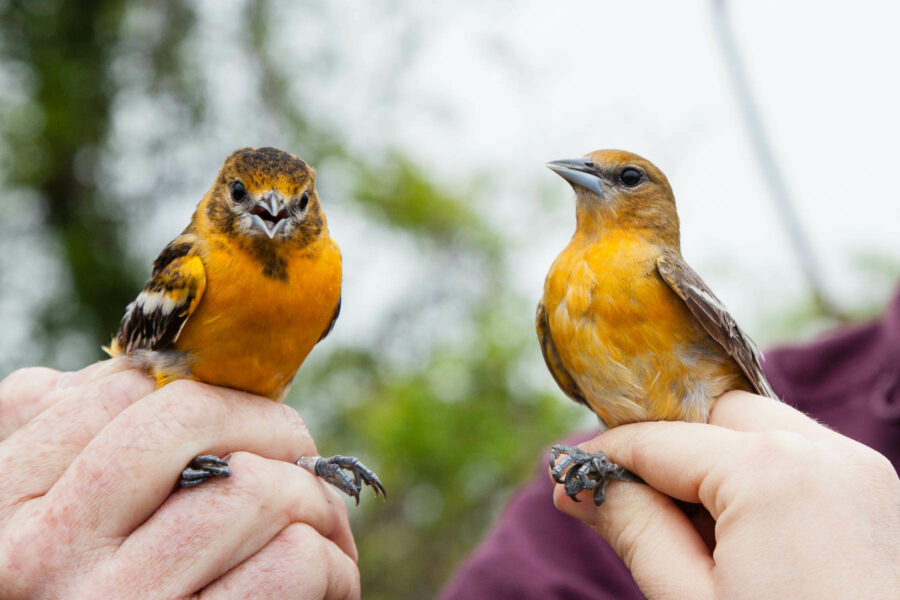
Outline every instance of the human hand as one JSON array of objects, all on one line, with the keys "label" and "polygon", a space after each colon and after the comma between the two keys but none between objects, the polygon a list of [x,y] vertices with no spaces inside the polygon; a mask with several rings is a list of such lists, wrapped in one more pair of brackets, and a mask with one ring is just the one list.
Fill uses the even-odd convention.
[{"label": "human hand", "polygon": [[[313,440],[295,410],[260,397],[189,381],[177,381],[157,390],[151,380],[122,360],[109,360],[70,374],[37,367],[15,372],[0,383],[0,586],[0,598],[19,598],[360,598],[356,551],[343,501],[324,482],[292,463],[299,456],[317,454]],[[195,488],[173,490],[183,467],[197,454],[225,455],[232,452],[233,475],[227,479],[215,479]]]},{"label": "human hand", "polygon": [[[744,392],[731,392],[721,397],[712,408],[709,425],[674,422],[637,423],[613,428],[580,446],[589,451],[603,450],[614,462],[641,476],[649,485],[613,482],[604,505],[598,508],[590,501],[574,503],[559,484],[553,492],[557,508],[585,522],[609,542],[631,571],[639,587],[650,600],[669,599],[895,598],[900,588],[900,479],[888,460],[879,453],[825,427],[783,403]],[[714,549],[710,549],[702,534],[671,498],[703,505],[715,521]]]}]

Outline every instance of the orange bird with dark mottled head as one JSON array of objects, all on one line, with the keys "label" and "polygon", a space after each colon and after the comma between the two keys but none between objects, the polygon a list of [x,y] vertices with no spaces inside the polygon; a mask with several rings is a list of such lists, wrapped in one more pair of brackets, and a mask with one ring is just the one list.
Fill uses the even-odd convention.
[{"label": "orange bird with dark mottled head", "polygon": [[[107,351],[113,356],[124,355],[155,378],[159,387],[182,377],[242,390],[280,401],[284,399],[295,374],[315,344],[329,334],[341,308],[341,254],[330,234],[315,185],[315,170],[303,160],[277,149],[265,147],[239,149],[226,159],[215,181],[198,206],[187,228],[164,248],[154,263],[150,281],[127,308],[118,332]],[[351,457],[330,457],[304,457],[298,463],[358,499],[361,481],[384,493],[375,475]],[[182,473],[181,486],[197,485],[211,476],[228,476],[227,459],[201,455]]]},{"label": "orange bird with dark mottled head", "polygon": [[[570,183],[576,194],[576,232],[554,262],[546,278],[543,298],[537,309],[536,326],[544,358],[556,382],[568,396],[592,409],[607,428],[638,421],[671,420],[705,422],[716,398],[727,391],[741,389],[776,398],[760,368],[757,349],[713,293],[681,256],[679,225],[673,192],[665,175],[648,160],[623,150],[602,150],[578,159],[554,161],[547,166]],[[583,489],[593,489],[596,504],[602,503],[608,478],[635,479],[602,456],[591,455],[576,448],[557,446],[550,452],[554,476],[572,498]],[[562,472],[573,464],[564,480]],[[560,454],[568,457],[556,465]]]}]

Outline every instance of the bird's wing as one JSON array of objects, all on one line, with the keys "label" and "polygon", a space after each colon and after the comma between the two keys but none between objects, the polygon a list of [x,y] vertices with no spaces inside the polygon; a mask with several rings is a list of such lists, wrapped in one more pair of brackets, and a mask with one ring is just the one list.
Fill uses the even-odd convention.
[{"label": "bird's wing", "polygon": [[322,341],[324,339],[330,334],[333,329],[336,322],[340,314],[341,308],[341,297],[339,296],[333,315],[330,322],[320,337],[317,341],[317,343]]},{"label": "bird's wing", "polygon": [[736,362],[759,394],[777,399],[760,366],[758,350],[753,342],[740,328],[721,301],[717,298],[695,271],[681,258],[671,254],[665,254],[657,259],[657,268],[662,278],[685,303],[693,315],[706,331]]},{"label": "bird's wing", "polygon": [[204,292],[206,285],[206,275],[202,260],[192,252],[198,239],[190,234],[183,234],[165,247],[154,263],[151,278],[137,297],[127,308],[114,342],[114,349],[121,352],[130,353],[135,350],[163,350],[173,345],[191,313],[195,310]]},{"label": "bird's wing", "polygon": [[584,395],[573,378],[564,366],[552,339],[550,332],[549,321],[543,302],[540,302],[537,307],[536,318],[536,329],[543,357],[550,372],[556,382],[566,395],[577,402],[588,405]]}]

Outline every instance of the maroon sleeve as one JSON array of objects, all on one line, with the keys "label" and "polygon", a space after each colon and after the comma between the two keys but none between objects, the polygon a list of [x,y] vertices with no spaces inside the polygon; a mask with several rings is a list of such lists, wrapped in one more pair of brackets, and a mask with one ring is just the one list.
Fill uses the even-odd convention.
[{"label": "maroon sleeve", "polygon": [[[588,600],[639,599],[643,598],[625,565],[606,542],[580,521],[556,510],[552,498],[552,483],[546,474],[547,456],[545,452],[540,473],[515,494],[493,529],[459,570],[441,596],[440,600]],[[579,443],[595,436],[596,432],[569,439],[566,443]]]},{"label": "maroon sleeve", "polygon": [[[545,472],[546,453],[537,476],[517,492],[492,530],[458,571],[439,598],[445,600],[572,600],[639,599],[643,597],[624,565],[608,544],[581,522],[556,510],[552,501],[552,486]],[[900,467],[900,297],[898,293],[881,321],[838,331],[808,345],[781,348],[766,353],[764,370],[779,397],[840,432],[872,447],[890,459],[896,468]],[[593,436],[585,435],[569,441],[580,442]]]},{"label": "maroon sleeve", "polygon": [[897,469],[900,464],[900,293],[897,293],[881,320],[866,325],[850,327],[834,332],[809,345],[782,347],[766,353],[763,365],[770,382],[783,400],[843,434],[870,446],[890,459]]}]

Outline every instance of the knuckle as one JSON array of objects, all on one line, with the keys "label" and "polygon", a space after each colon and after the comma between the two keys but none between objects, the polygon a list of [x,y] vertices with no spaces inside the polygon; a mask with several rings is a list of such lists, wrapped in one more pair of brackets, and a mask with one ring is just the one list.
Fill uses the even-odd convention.
[{"label": "knuckle", "polygon": [[153,391],[153,386],[147,377],[138,371],[129,369],[115,374],[96,383],[96,393],[89,395],[100,404],[113,416],[125,408]]},{"label": "knuckle", "polygon": [[328,544],[330,543],[313,531],[313,533],[317,538],[313,540],[314,552],[311,557],[317,564],[321,565],[322,571],[325,577],[325,582],[331,582],[335,580],[335,576],[338,565],[336,565],[332,554],[329,550]]},{"label": "knuckle", "polygon": [[656,515],[649,515],[641,519],[635,519],[610,532],[608,539],[609,543],[616,551],[628,568],[632,568],[635,562],[635,556],[646,543],[653,543],[646,540],[648,536],[652,537],[653,533],[652,523],[656,519]]},{"label": "knuckle", "polygon": [[46,583],[51,579],[56,571],[55,567],[60,559],[60,550],[66,546],[57,542],[71,536],[69,525],[57,515],[47,511],[41,511],[37,513],[28,513],[22,517],[16,527],[10,527],[0,546],[0,564],[4,565],[2,571],[24,584]]},{"label": "knuckle", "polygon": [[883,476],[891,481],[898,481],[898,474],[890,460],[884,455],[872,450],[870,456],[870,460],[872,464],[872,468]]},{"label": "knuckle", "polygon": [[349,583],[349,588],[344,596],[345,600],[359,600],[361,597],[361,575],[358,567],[354,562],[352,565],[352,579]]},{"label": "knuckle", "polygon": [[280,413],[281,419],[291,425],[308,432],[307,428],[305,423],[296,410],[292,407],[283,403],[278,403],[275,405]]},{"label": "knuckle", "polygon": [[14,371],[2,380],[0,380],[0,396],[5,396],[8,392],[20,389],[26,385],[31,384],[35,381],[40,379],[44,379],[56,376],[58,372],[52,369],[45,367],[26,367]]},{"label": "knuckle", "polygon": [[278,403],[276,408],[280,413],[279,417],[288,425],[292,435],[296,436],[296,442],[298,450],[302,452],[316,452],[316,447],[313,438],[307,426],[302,418],[294,408],[288,405]]},{"label": "knuckle", "polygon": [[240,451],[233,453],[230,463],[233,472],[226,487],[230,489],[230,493],[249,498],[257,499],[271,494],[278,489],[277,481],[273,481],[271,469],[266,459],[248,452]]},{"label": "knuckle", "polygon": [[297,561],[301,561],[307,564],[316,566],[316,570],[325,582],[331,580],[335,567],[331,553],[328,548],[329,542],[322,537],[313,527],[305,523],[299,523],[295,522],[287,526],[277,537],[277,542],[285,548],[285,553]]},{"label": "knuckle", "polygon": [[616,553],[630,569],[634,567],[637,556],[656,545],[655,536],[666,527],[664,506],[670,501],[657,498],[650,502],[640,502],[640,509],[629,503],[621,504],[617,506],[598,510],[598,517],[592,528],[607,541]]},{"label": "knuckle", "polygon": [[773,431],[761,432],[753,435],[744,458],[756,464],[767,463],[774,461],[784,461],[794,459],[805,453],[809,442],[798,434],[792,432],[779,430]]},{"label": "knuckle", "polygon": [[292,523],[281,530],[277,536],[271,540],[265,551],[265,575],[255,590],[259,596],[323,597],[350,600],[357,600],[360,596],[360,576],[355,564],[337,550],[333,543],[319,535],[311,526],[301,523]]},{"label": "knuckle", "polygon": [[336,559],[332,558],[331,561],[340,561],[343,565],[338,565],[334,564],[332,567],[331,590],[335,598],[340,598],[343,600],[355,600],[360,598],[361,590],[361,582],[360,573],[357,564],[349,557],[342,553],[339,553]]},{"label": "knuckle", "polygon": [[286,546],[293,552],[301,552],[306,548],[311,547],[319,536],[312,527],[304,523],[298,523],[294,522],[283,529],[279,535],[279,541]]},{"label": "knuckle", "polygon": [[16,410],[17,405],[26,398],[26,391],[34,385],[36,381],[56,376],[58,371],[43,367],[29,367],[16,370],[0,381],[0,420],[4,421],[7,414]]},{"label": "knuckle", "polygon": [[632,443],[630,453],[631,465],[636,473],[646,472],[651,469],[652,458],[653,454],[649,450],[648,445],[641,443]]},{"label": "knuckle", "polygon": [[799,434],[788,431],[777,430],[753,434],[737,468],[745,475],[741,478],[749,485],[757,487],[762,479],[769,488],[789,489],[796,486],[802,481],[810,481],[818,471],[816,467],[821,460],[813,443]]},{"label": "knuckle", "polygon": [[[32,529],[15,528],[5,537],[0,545],[0,564],[2,573],[21,583],[29,582],[35,573],[41,570],[39,561],[35,560],[40,553],[39,546],[42,542],[41,537],[35,536]],[[13,583],[4,580],[4,584]]]},{"label": "knuckle", "polygon": [[859,480],[870,485],[876,489],[891,490],[896,494],[900,489],[900,479],[897,472],[889,459],[873,449],[864,446],[856,460],[858,465],[857,469]]},{"label": "knuckle", "polygon": [[153,403],[147,408],[152,412],[154,421],[158,421],[170,425],[192,430],[204,427],[210,427],[221,428],[224,424],[224,420],[218,399],[208,386],[189,380],[178,380],[161,388],[152,395]]}]

